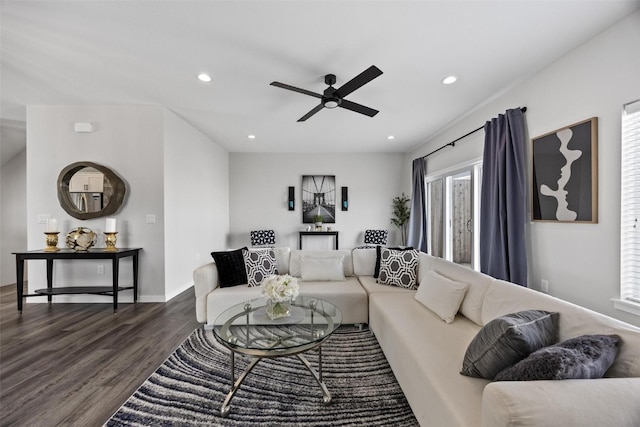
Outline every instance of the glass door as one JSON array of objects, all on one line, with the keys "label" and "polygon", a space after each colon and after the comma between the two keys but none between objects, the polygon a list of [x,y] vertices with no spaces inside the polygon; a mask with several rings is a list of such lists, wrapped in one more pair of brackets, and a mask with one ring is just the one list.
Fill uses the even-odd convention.
[{"label": "glass door", "polygon": [[450,237],[451,241],[451,260],[456,263],[471,267],[472,262],[473,224],[473,196],[472,173],[468,170],[450,177],[451,185],[450,193],[451,195],[451,216],[450,221],[451,233]]},{"label": "glass door", "polygon": [[482,167],[480,163],[439,176],[428,179],[426,187],[427,191],[428,244],[428,250],[430,254],[478,270],[479,266],[479,249],[478,234],[479,196],[479,186]]}]

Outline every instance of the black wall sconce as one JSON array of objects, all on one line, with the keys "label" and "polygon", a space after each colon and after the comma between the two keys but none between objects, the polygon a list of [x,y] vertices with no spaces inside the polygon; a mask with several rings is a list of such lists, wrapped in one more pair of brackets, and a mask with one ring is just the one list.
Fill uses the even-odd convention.
[{"label": "black wall sconce", "polygon": [[295,209],[295,199],[294,195],[295,191],[295,187],[291,186],[289,187],[288,188],[288,210],[290,211],[294,211]]},{"label": "black wall sconce", "polygon": [[342,195],[342,199],[341,210],[344,211],[348,211],[348,187],[341,187]]}]

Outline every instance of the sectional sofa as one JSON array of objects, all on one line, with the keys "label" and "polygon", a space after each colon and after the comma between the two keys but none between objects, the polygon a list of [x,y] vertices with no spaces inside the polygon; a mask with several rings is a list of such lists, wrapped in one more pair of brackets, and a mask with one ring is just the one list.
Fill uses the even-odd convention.
[{"label": "sectional sofa", "polygon": [[[380,257],[375,249],[363,248],[334,251],[305,251],[275,248],[279,273],[303,277],[307,260],[322,258],[339,258],[344,276],[327,280],[304,280],[300,282],[301,293],[326,299],[339,307],[345,324],[367,324],[374,333],[417,419],[422,426],[478,426],[489,427],[512,426],[640,426],[640,330],[628,324],[544,294],[490,277],[462,266],[419,252],[416,272],[417,290],[377,283],[373,275]],[[506,316],[534,309],[553,314],[557,342],[585,335],[616,335],[621,339],[615,360],[605,373],[605,378],[525,381],[497,381],[460,374],[472,344],[482,332]],[[211,326],[219,313],[231,305],[260,296],[260,288],[245,286],[221,287],[215,261],[194,270],[197,320]]]}]

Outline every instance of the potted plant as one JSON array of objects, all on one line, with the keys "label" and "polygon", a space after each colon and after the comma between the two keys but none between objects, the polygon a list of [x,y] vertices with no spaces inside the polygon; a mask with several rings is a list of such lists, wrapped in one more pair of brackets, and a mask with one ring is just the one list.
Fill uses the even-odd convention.
[{"label": "potted plant", "polygon": [[315,224],[316,230],[320,230],[322,227],[323,221],[323,217],[320,215],[316,215],[313,217],[313,221]]},{"label": "potted plant", "polygon": [[403,192],[402,195],[394,198],[392,202],[392,214],[391,223],[400,229],[401,233],[401,242],[402,246],[406,246],[407,228],[408,224],[410,215],[410,207],[407,206],[407,204],[410,200]]}]

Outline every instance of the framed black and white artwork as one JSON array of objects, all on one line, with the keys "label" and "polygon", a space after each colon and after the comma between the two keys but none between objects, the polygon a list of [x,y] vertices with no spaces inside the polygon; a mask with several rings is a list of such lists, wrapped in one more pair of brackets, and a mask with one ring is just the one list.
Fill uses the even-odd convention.
[{"label": "framed black and white artwork", "polygon": [[302,215],[303,223],[314,223],[314,217],[318,215],[322,216],[324,223],[335,223],[336,191],[335,176],[331,175],[304,175],[302,178]]},{"label": "framed black and white artwork", "polygon": [[532,139],[531,146],[531,172],[532,216],[533,221],[545,221],[591,223],[598,223],[597,158],[597,116]]}]

